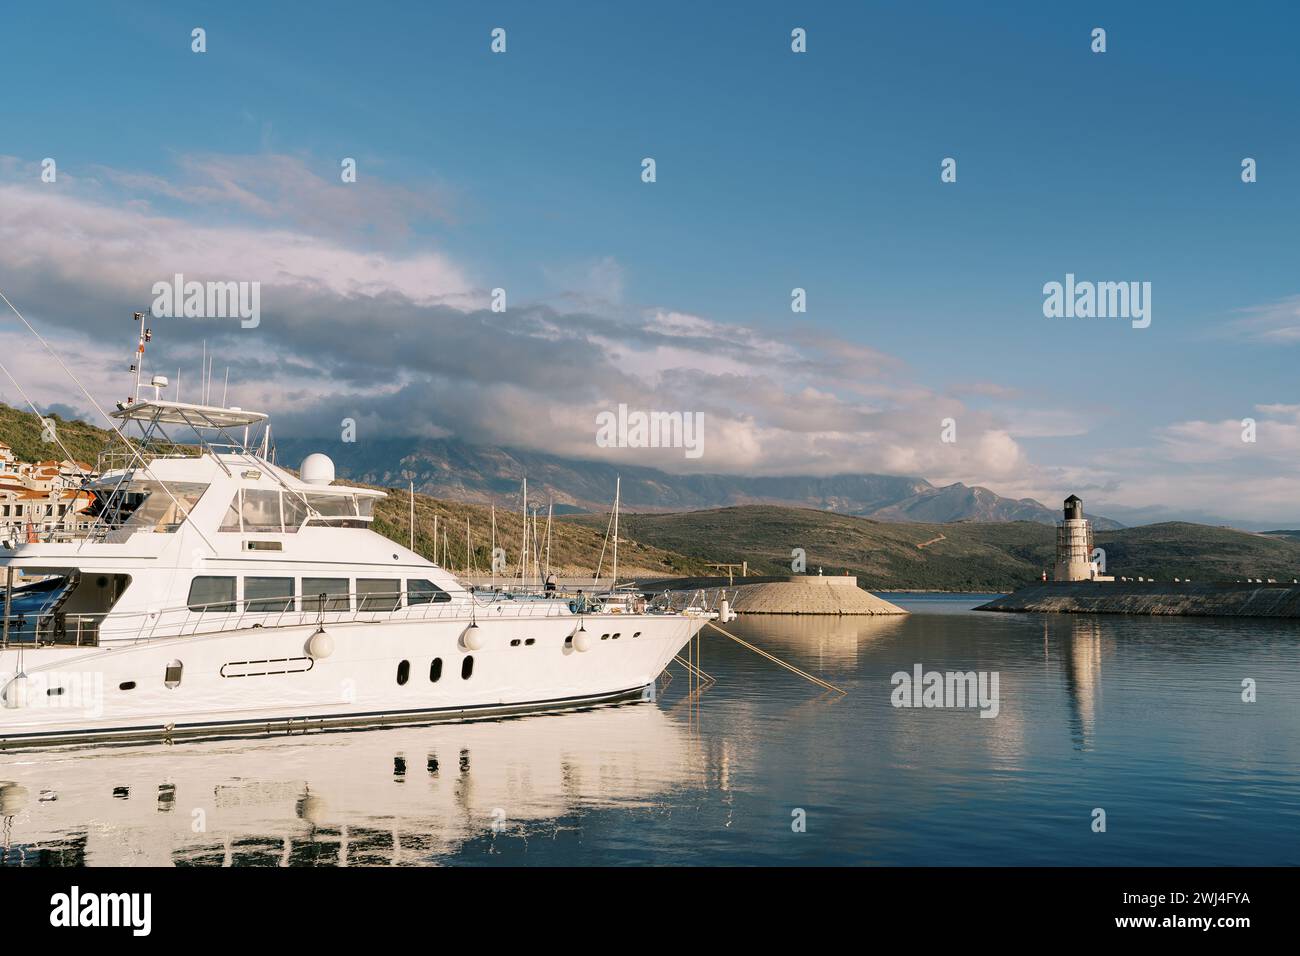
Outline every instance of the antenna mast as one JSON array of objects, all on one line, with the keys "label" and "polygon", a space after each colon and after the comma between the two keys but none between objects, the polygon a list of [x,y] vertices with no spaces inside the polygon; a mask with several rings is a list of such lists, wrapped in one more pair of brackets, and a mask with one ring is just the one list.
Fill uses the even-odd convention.
[{"label": "antenna mast", "polygon": [[140,397],[142,369],[146,344],[152,337],[151,330],[144,325],[144,312],[136,312],[132,314],[135,320],[140,323],[140,328],[135,359],[130,369],[134,374],[134,389],[126,404],[133,405]]}]

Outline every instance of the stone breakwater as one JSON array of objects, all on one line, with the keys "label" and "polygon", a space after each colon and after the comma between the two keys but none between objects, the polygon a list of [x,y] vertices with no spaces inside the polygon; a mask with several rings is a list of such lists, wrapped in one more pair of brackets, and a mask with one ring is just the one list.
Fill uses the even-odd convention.
[{"label": "stone breakwater", "polygon": [[799,575],[765,583],[736,586],[733,603],[734,609],[741,614],[840,615],[880,615],[907,614],[905,610],[858,587],[856,576],[807,576]]},{"label": "stone breakwater", "polygon": [[1282,584],[1163,582],[1051,582],[1028,586],[975,608],[982,611],[1193,616],[1300,618],[1300,585]]}]

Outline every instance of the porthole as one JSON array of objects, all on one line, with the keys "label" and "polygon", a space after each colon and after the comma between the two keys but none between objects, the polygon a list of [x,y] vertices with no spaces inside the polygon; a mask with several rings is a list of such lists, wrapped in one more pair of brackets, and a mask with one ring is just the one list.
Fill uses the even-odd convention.
[{"label": "porthole", "polygon": [[474,661],[473,656],[468,656],[463,659],[461,673],[462,679],[469,679],[473,671]]},{"label": "porthole", "polygon": [[616,640],[620,638],[621,634],[617,632],[612,635],[612,639]]},{"label": "porthole", "polygon": [[410,666],[408,660],[401,660],[398,665],[396,679],[398,685],[404,685],[408,682]]},{"label": "porthole", "polygon": [[136,681],[126,681],[119,684],[119,690],[126,691],[135,689],[136,685]]},{"label": "porthole", "polygon": [[178,660],[174,660],[165,667],[164,682],[165,686],[169,689],[174,689],[181,684],[183,673],[183,663]]},{"label": "porthole", "polygon": [[439,681],[442,673],[443,663],[442,658],[435,658],[431,664],[429,674],[429,681],[435,683]]},{"label": "porthole", "polygon": [[53,687],[46,690],[47,696],[62,696],[65,692],[65,688],[61,687]]},{"label": "porthole", "polygon": [[603,641],[609,639],[610,636],[607,632],[606,634],[602,634],[600,639]]},{"label": "porthole", "polygon": [[642,632],[638,631],[632,634],[633,639],[640,637]]},{"label": "porthole", "polygon": [[535,644],[535,638],[529,638],[524,641],[526,646],[531,646]]},{"label": "porthole", "polygon": [[520,639],[512,639],[510,642],[510,646],[514,647],[518,647],[521,643]]}]

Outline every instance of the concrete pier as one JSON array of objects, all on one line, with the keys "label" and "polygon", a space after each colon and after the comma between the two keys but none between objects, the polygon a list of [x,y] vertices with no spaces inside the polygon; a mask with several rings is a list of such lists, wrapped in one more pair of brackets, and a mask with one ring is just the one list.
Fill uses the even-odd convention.
[{"label": "concrete pier", "polygon": [[856,576],[793,575],[772,582],[736,585],[732,606],[740,614],[841,615],[882,615],[907,614],[905,610],[858,587]]},{"label": "concrete pier", "polygon": [[1300,585],[1286,584],[1159,582],[1098,582],[1079,581],[1042,583],[1028,586],[976,608],[983,611],[1193,616],[1300,618]]}]

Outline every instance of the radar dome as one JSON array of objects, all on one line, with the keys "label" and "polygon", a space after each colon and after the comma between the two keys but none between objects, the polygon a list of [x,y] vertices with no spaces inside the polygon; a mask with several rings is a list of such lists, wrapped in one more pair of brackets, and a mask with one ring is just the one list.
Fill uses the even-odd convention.
[{"label": "radar dome", "polygon": [[323,453],[312,453],[303,460],[300,469],[300,474],[303,481],[310,484],[327,485],[331,484],[335,478],[335,466],[331,459]]}]

